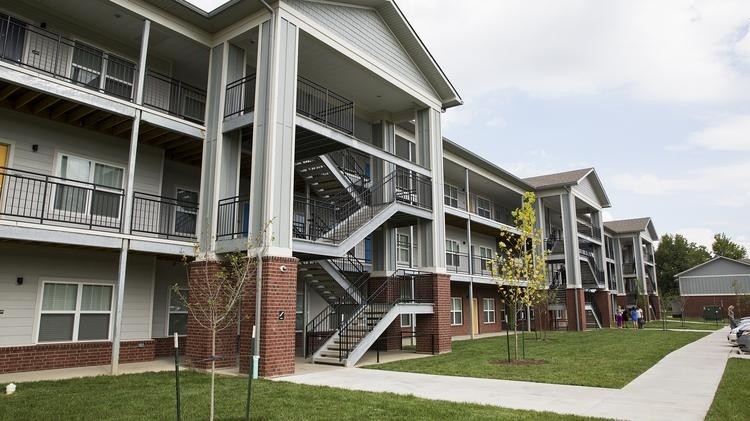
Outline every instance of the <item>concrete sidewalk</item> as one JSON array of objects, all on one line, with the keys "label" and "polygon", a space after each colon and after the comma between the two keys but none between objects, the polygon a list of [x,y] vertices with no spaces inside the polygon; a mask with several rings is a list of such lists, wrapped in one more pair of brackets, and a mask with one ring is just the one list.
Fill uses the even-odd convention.
[{"label": "concrete sidewalk", "polygon": [[[98,366],[93,366],[69,368],[45,370],[0,374],[0,384],[4,384],[12,382],[16,383],[36,381],[59,380],[84,377],[90,377],[111,374],[111,365],[100,365]],[[120,364],[119,368],[120,374],[132,374],[149,372],[174,371],[174,360],[170,358],[161,358],[152,361]]]},{"label": "concrete sidewalk", "polygon": [[408,394],[429,399],[493,405],[509,408],[522,409],[619,419],[646,420],[703,420],[708,410],[721,378],[730,352],[725,331],[721,330],[713,333],[670,354],[622,389],[613,389],[474,378],[456,377],[352,368],[340,368],[314,373],[296,375],[275,379],[302,384],[328,386],[356,390]]}]

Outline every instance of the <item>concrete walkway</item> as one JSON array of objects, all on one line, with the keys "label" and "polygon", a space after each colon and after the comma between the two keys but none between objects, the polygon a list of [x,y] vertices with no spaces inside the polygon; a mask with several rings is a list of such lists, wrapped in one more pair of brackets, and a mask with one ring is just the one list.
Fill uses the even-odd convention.
[{"label": "concrete walkway", "polygon": [[647,420],[703,420],[708,410],[721,378],[731,349],[726,340],[726,331],[722,329],[671,353],[622,389],[615,389],[445,376],[351,368],[340,368],[279,378],[275,380],[303,384],[328,386],[356,390],[407,394],[429,399],[493,405],[509,408],[543,411],[618,419]]},{"label": "concrete walkway", "polygon": [[[23,372],[0,374],[0,384],[51,380],[59,380],[84,377],[90,377],[111,374],[111,365],[101,365],[99,366],[93,366],[69,368],[46,370]],[[174,360],[170,358],[162,358],[146,362],[120,364],[120,374],[132,374],[149,372],[174,371]]]}]

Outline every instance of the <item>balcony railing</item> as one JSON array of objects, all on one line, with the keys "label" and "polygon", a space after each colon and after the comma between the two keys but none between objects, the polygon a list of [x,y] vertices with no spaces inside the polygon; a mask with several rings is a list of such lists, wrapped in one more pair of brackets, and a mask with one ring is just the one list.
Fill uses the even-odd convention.
[{"label": "balcony railing", "polygon": [[302,77],[298,77],[297,102],[297,112],[319,122],[350,135],[354,133],[354,102],[340,95],[333,92],[322,86]]},{"label": "balcony railing", "polygon": [[145,74],[143,104],[183,119],[203,124],[205,116],[206,91],[181,81],[153,71],[149,70]]},{"label": "balcony railing", "polygon": [[444,204],[447,206],[467,211],[475,215],[480,216],[507,225],[512,226],[514,222],[511,210],[493,201],[472,193],[469,196],[467,202],[467,196],[464,191],[456,190],[454,186],[446,185],[444,193]]},{"label": "balcony railing", "polygon": [[0,167],[0,214],[13,219],[51,225],[75,226],[108,231],[120,231],[122,217],[124,190],[97,184],[30,172]]},{"label": "balcony railing", "polygon": [[249,197],[236,196],[219,200],[217,219],[217,239],[222,240],[226,240],[244,237],[248,236],[249,222]]},{"label": "balcony railing", "polygon": [[226,89],[225,108],[225,112],[224,117],[226,118],[247,113],[254,110],[256,86],[256,75],[252,74],[239,79],[228,84]]},{"label": "balcony railing", "polygon": [[644,250],[643,252],[644,260],[649,263],[654,263],[654,256],[648,251]]},{"label": "balcony railing", "polygon": [[578,233],[589,237],[597,240],[601,239],[601,229],[597,227],[593,227],[587,224],[577,220],[577,225]]},{"label": "balcony railing", "polygon": [[[88,45],[84,43],[27,23],[12,17],[4,17],[0,23],[0,59],[49,74],[54,77],[86,88],[129,101],[133,100],[135,89],[136,64],[109,52]],[[187,120],[202,123],[204,118],[206,91],[149,70],[144,83],[144,104]]]},{"label": "balcony railing", "polygon": [[[494,260],[491,258],[481,257],[474,254],[450,252],[446,252],[446,265],[447,271],[451,273],[472,275],[488,277],[492,277],[495,264]],[[469,266],[469,258],[472,262],[472,267]]]},{"label": "balcony railing", "polygon": [[635,274],[636,272],[636,266],[634,262],[624,262],[622,266],[623,266],[623,273],[627,275],[630,274]]},{"label": "balcony railing", "polygon": [[188,239],[195,239],[198,208],[197,203],[184,201],[176,199],[143,193],[135,192],[133,196],[133,207],[131,232],[152,235],[163,238]]}]

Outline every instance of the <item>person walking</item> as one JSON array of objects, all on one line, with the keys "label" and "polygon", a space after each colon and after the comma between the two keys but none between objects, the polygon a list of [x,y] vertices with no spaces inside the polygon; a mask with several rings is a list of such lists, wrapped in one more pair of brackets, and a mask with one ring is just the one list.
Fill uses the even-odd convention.
[{"label": "person walking", "polygon": [[737,325],[735,318],[734,309],[734,305],[730,305],[727,309],[727,317],[729,321],[730,327],[732,329],[734,329]]},{"label": "person walking", "polygon": [[617,328],[620,329],[623,327],[623,310],[619,305],[618,307],[615,314]]},{"label": "person walking", "polygon": [[640,306],[637,308],[638,316],[638,328],[641,329],[643,328],[645,321],[643,311],[641,307]]},{"label": "person walking", "polygon": [[639,314],[637,308],[633,306],[630,311],[630,316],[634,330],[638,329],[639,318]]}]

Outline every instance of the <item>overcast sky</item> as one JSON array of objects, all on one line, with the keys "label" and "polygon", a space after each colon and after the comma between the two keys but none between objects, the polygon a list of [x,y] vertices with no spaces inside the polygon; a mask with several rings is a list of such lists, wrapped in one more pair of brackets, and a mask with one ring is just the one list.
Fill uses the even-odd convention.
[{"label": "overcast sky", "polygon": [[522,177],[592,166],[597,169],[613,205],[605,216],[614,219],[651,216],[660,234],[680,232],[697,243],[709,245],[715,232],[725,232],[750,249],[750,12],[750,1],[657,1],[465,0],[459,1],[403,0],[396,1],[462,96],[466,105],[445,112],[443,134]]},{"label": "overcast sky", "polygon": [[[725,232],[750,249],[750,13],[750,1],[588,0],[397,0],[399,5],[466,102],[444,114],[444,135],[522,177],[591,166],[595,167],[614,206],[604,216],[611,219],[651,216],[659,233],[681,233],[697,243],[710,245],[714,232]],[[210,9],[223,1],[195,0],[200,6]]]}]

